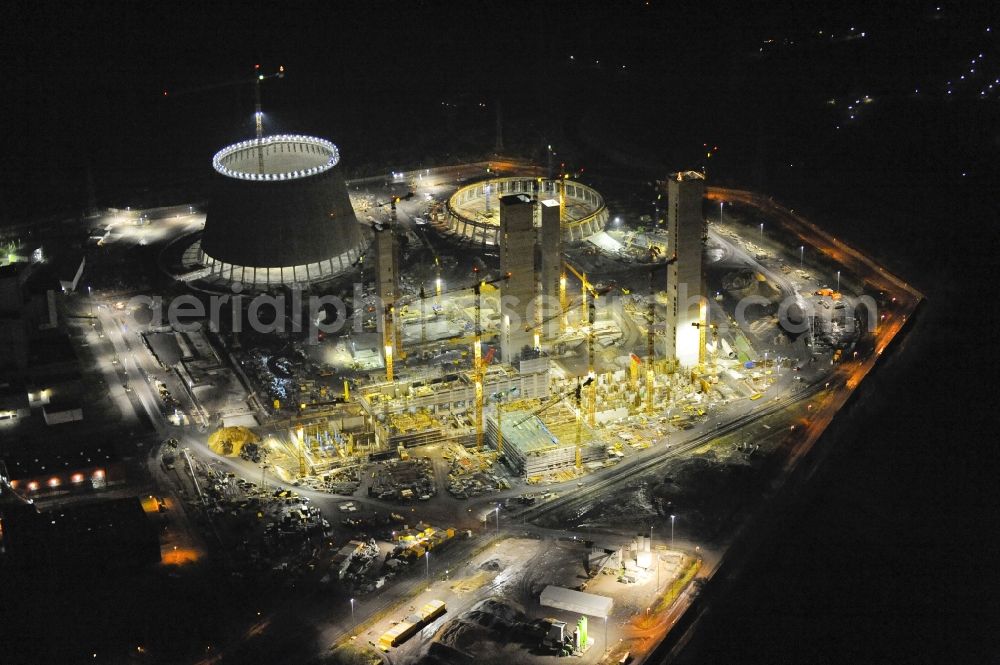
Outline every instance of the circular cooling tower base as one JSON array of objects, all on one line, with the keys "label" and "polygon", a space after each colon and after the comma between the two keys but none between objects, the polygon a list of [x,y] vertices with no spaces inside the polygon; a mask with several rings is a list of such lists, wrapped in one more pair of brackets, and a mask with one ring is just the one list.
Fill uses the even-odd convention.
[{"label": "circular cooling tower base", "polygon": [[367,234],[362,234],[362,243],[332,258],[308,264],[279,267],[264,267],[240,266],[213,259],[202,250],[200,234],[189,238],[189,244],[183,248],[179,263],[171,274],[175,279],[186,282],[197,290],[226,292],[232,290],[235,285],[240,284],[243,292],[266,292],[282,287],[298,286],[308,288],[338,279],[353,272],[369,245],[370,239]]}]

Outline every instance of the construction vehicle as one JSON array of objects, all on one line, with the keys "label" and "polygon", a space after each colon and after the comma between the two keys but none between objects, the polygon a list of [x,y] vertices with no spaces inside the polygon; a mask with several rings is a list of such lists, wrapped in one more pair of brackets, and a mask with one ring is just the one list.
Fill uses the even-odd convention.
[{"label": "construction vehicle", "polygon": [[432,600],[424,605],[419,612],[398,623],[380,637],[378,645],[379,649],[387,653],[391,648],[399,646],[422,629],[446,613],[446,604],[439,600]]}]

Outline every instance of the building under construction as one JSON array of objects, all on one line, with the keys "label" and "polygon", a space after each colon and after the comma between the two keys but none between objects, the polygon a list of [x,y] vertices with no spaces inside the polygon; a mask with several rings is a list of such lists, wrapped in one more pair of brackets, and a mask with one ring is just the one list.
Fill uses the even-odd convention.
[{"label": "building under construction", "polygon": [[[501,449],[512,469],[517,473],[528,478],[556,471],[571,469],[577,465],[577,448],[580,448],[580,464],[587,464],[604,461],[607,457],[606,446],[591,428],[580,422],[572,410],[565,406],[539,414],[517,410],[502,414],[502,430]],[[497,418],[489,417],[487,425],[488,440],[491,446],[497,448]]]},{"label": "building under construction", "polygon": [[[373,419],[382,425],[376,430],[380,443],[393,449],[400,445],[407,447],[443,441],[457,419],[456,412],[469,413],[475,407],[475,380],[463,371],[434,377],[418,378],[373,384],[366,387],[357,394],[358,402]],[[484,394],[515,392],[524,399],[542,398],[548,395],[549,371],[549,358],[543,357],[519,362],[517,368],[493,364],[483,373]]]}]

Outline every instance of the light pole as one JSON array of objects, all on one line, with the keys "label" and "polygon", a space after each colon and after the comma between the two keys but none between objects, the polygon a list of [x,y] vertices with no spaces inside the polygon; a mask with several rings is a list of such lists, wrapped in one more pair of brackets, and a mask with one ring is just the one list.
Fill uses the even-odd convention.
[{"label": "light pole", "polygon": [[90,302],[90,317],[93,318],[93,306],[92,289],[90,285],[87,286],[88,294],[88,298]]},{"label": "light pole", "polygon": [[720,201],[720,216],[719,220],[721,224],[723,220],[723,213],[724,201]]},{"label": "light pole", "polygon": [[352,625],[354,624],[355,616],[355,600],[356,599],[352,598],[350,599],[351,611]]},{"label": "light pole", "polygon": [[674,545],[674,531],[675,515],[671,514],[670,518],[671,520],[671,549],[673,549]]},{"label": "light pole", "polygon": [[499,505],[497,505],[495,509],[496,521],[496,530],[495,534],[497,538],[498,537],[499,527]]},{"label": "light pole", "polygon": [[840,270],[838,270],[837,273],[837,285],[836,290],[839,294],[840,288]]},{"label": "light pole", "polygon": [[804,267],[803,266],[804,256],[804,245],[800,247],[800,268]]},{"label": "light pole", "polygon": [[763,237],[763,233],[764,225],[762,222],[759,226],[760,230],[760,240],[762,243]]},{"label": "light pole", "polygon": [[426,575],[429,582],[429,551],[425,553],[426,571]]},{"label": "light pole", "polygon": [[608,643],[607,614],[604,617],[605,648],[606,652],[610,650],[610,646]]}]

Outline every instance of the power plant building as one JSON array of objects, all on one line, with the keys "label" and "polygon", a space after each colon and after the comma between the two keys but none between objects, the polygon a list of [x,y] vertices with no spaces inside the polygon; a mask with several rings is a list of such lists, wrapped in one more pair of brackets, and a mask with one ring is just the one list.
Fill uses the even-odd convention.
[{"label": "power plant building", "polygon": [[540,273],[542,301],[543,305],[539,314],[544,323],[542,333],[545,339],[554,339],[560,333],[560,322],[558,314],[559,300],[559,284],[561,273],[561,209],[560,202],[554,198],[540,201],[541,222],[540,227]]},{"label": "power plant building", "polygon": [[535,317],[534,306],[536,302],[534,204],[532,198],[525,194],[502,196],[499,203],[500,273],[511,275],[501,285],[501,356],[504,363],[512,363],[525,346],[533,346],[533,335],[530,329],[526,330]]},{"label": "power plant building", "polygon": [[[503,435],[500,443],[501,450],[513,470],[526,478],[563,469],[569,469],[575,467],[577,454],[576,435],[579,426],[581,446],[581,462],[585,464],[593,462],[603,462],[607,457],[607,447],[587,424],[577,423],[575,418],[568,414],[563,417],[548,417],[543,421],[539,416],[520,410],[513,410],[504,414],[501,420]],[[487,440],[492,447],[497,448],[497,419],[491,415],[487,420]]]},{"label": "power plant building", "polygon": [[702,201],[704,194],[704,175],[693,170],[671,174],[667,181],[668,209],[668,251],[677,258],[668,266],[667,283],[668,298],[664,357],[669,360],[674,359],[683,367],[696,366],[700,359],[701,330],[697,325],[705,324],[707,307],[703,278],[703,248],[706,226],[702,210]]}]

